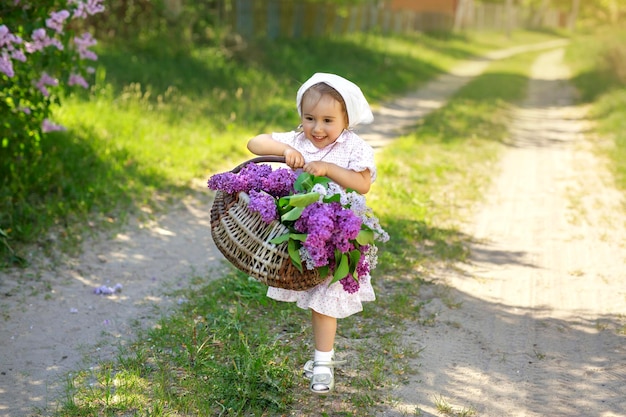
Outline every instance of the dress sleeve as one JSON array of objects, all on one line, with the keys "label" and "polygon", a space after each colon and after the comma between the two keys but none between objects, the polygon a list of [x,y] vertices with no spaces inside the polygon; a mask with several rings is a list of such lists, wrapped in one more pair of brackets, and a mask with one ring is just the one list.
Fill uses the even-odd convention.
[{"label": "dress sleeve", "polygon": [[287,144],[291,146],[295,146],[294,145],[296,134],[298,132],[292,131],[290,132],[273,132],[271,136],[275,140],[279,142]]},{"label": "dress sleeve", "polygon": [[349,164],[347,168],[359,172],[369,169],[372,183],[376,180],[377,175],[377,171],[374,158],[374,151],[371,146],[358,136],[354,135],[354,139],[355,145],[353,149]]}]

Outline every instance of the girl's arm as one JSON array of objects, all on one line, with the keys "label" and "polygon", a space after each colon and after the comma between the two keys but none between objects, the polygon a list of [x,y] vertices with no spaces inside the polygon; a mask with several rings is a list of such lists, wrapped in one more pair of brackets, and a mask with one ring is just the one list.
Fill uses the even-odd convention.
[{"label": "girl's arm", "polygon": [[350,188],[362,194],[366,194],[370,190],[371,184],[371,175],[369,169],[359,172],[344,168],[332,163],[321,161],[314,161],[304,165],[303,169],[304,171],[317,176],[326,176],[339,185],[344,188]]},{"label": "girl's arm", "polygon": [[273,140],[270,134],[261,134],[251,139],[250,139],[247,145],[248,150],[257,155],[270,155],[285,156],[285,163],[293,169],[304,167],[304,158],[301,153],[292,147],[284,143]]}]

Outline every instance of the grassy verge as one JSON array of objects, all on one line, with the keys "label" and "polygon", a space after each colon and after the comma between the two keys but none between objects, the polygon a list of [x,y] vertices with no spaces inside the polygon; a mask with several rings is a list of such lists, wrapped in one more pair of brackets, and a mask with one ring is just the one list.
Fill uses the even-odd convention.
[{"label": "grassy verge", "polygon": [[55,111],[55,120],[67,127],[68,132],[51,134],[42,142],[41,151],[30,159],[16,162],[14,171],[6,174],[0,184],[0,229],[7,234],[0,237],[0,263],[7,264],[21,260],[8,249],[9,243],[18,254],[25,253],[24,246],[37,245],[47,251],[60,249],[65,253],[78,249],[85,230],[99,231],[112,225],[123,225],[128,215],[144,215],[167,205],[168,200],[187,192],[191,179],[204,178],[241,160],[245,155],[244,141],[257,132],[290,129],[297,125],[294,103],[295,92],[300,83],[316,71],[338,72],[357,82],[373,103],[418,86],[463,59],[485,51],[513,44],[537,42],[551,37],[545,34],[521,33],[510,38],[497,34],[437,37],[422,35],[387,37],[375,35],[356,35],[344,38],[282,41],[271,45],[261,41],[231,50],[220,47],[197,48],[185,54],[169,52],[167,47],[139,50],[119,45],[101,45],[95,83],[89,96],[79,94],[66,98],[63,106]]},{"label": "grassy verge", "polygon": [[576,37],[568,50],[567,58],[569,64],[574,70],[574,81],[581,94],[582,101],[592,104],[590,115],[596,122],[596,131],[604,140],[598,141],[599,149],[611,160],[616,182],[621,189],[626,190],[626,129],[626,30],[616,28],[610,28],[605,30],[591,34],[586,34]]},{"label": "grassy verge", "polygon": [[400,343],[404,319],[416,320],[426,326],[433,318],[419,316],[425,301],[420,295],[425,276],[420,273],[429,263],[465,259],[467,238],[455,228],[467,207],[480,198],[482,189],[487,184],[506,134],[508,106],[523,97],[532,53],[493,64],[486,73],[469,84],[443,108],[425,119],[412,134],[399,139],[379,154],[379,179],[370,194],[370,203],[393,238],[381,249],[380,264],[374,275],[378,301],[367,305],[363,313],[341,321],[336,348],[340,356],[350,358],[350,364],[337,371],[337,393],[325,398],[312,397],[299,370],[312,350],[308,314],[290,304],[278,303],[265,298],[265,287],[235,272],[216,281],[197,276],[196,288],[183,290],[176,295],[187,300],[178,310],[160,320],[155,328],[141,333],[133,343],[122,350],[118,359],[68,377],[66,395],[56,416],[189,416],[194,415],[247,416],[312,415],[325,416],[374,415],[379,407],[394,404],[388,393],[392,384],[403,383],[414,370],[406,370],[405,361],[420,354],[414,347]]}]

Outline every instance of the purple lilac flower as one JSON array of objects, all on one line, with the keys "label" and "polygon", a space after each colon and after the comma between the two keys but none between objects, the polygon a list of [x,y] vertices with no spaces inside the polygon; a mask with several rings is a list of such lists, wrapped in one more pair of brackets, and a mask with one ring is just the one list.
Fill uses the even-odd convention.
[{"label": "purple lilac flower", "polygon": [[74,42],[77,48],[77,50],[81,59],[97,60],[98,58],[96,54],[88,49],[88,48],[97,44],[97,42],[89,32],[85,32],[79,37],[74,37]]},{"label": "purple lilac flower", "polygon": [[28,53],[33,53],[43,49],[51,43],[46,33],[45,29],[39,28],[34,30],[31,36],[32,42],[28,42],[25,44],[25,48]]},{"label": "purple lilac flower", "polygon": [[122,286],[119,282],[113,287],[109,287],[105,285],[103,285],[94,289],[94,294],[103,295],[112,295],[118,292],[122,292]]},{"label": "purple lilac flower", "polygon": [[361,256],[357,265],[356,269],[357,275],[359,278],[367,276],[370,272],[370,264],[368,260],[369,256],[368,255],[370,251],[370,245],[366,245],[361,248]]},{"label": "purple lilac flower", "polygon": [[66,10],[62,10],[58,12],[50,12],[50,18],[46,19],[46,26],[54,30],[58,33],[63,33],[63,25],[65,21],[71,14]]},{"label": "purple lilac flower", "polygon": [[251,190],[256,190],[258,191],[263,190],[263,182],[265,178],[269,176],[272,171],[271,166],[263,164],[248,163],[239,173],[238,176],[238,180],[242,182],[242,191],[247,192]]},{"label": "purple lilac flower", "polygon": [[23,62],[26,62],[27,59],[22,50],[16,49],[11,52],[11,57],[16,60]]},{"label": "purple lilac flower", "polygon": [[76,8],[73,15],[73,18],[85,18],[89,15],[93,15],[104,11],[104,6],[101,4],[103,0],[89,0],[85,1],[77,0],[69,0],[68,4],[76,4]]},{"label": "purple lilac flower", "polygon": [[295,173],[290,169],[280,168],[271,172],[263,181],[262,188],[270,194],[276,197],[281,197],[289,195],[294,192],[294,183],[296,179]]},{"label": "purple lilac flower", "polygon": [[53,78],[48,74],[45,72],[43,72],[39,80],[38,82],[37,80],[36,86],[41,92],[44,96],[48,97],[49,96],[49,92],[46,86],[57,86],[58,84],[58,80],[54,78]]},{"label": "purple lilac flower", "polygon": [[79,85],[86,89],[90,86],[87,82],[81,75],[77,74],[71,74],[68,81],[68,85],[72,86],[75,85]]},{"label": "purple lilac flower", "polygon": [[301,216],[294,224],[295,229],[302,233],[307,233],[307,237],[303,245],[308,251],[314,261],[316,267],[327,265],[329,260],[334,255],[334,248],[329,244],[335,230],[334,211],[341,207],[338,203],[325,204],[317,202],[306,207]]},{"label": "purple lilac flower", "polygon": [[60,40],[53,38],[48,37],[45,28],[40,28],[33,31],[32,37],[32,42],[25,42],[25,49],[27,53],[33,53],[41,50],[49,46],[55,46],[59,50],[64,50],[64,47]]},{"label": "purple lilac flower", "polygon": [[6,25],[0,25],[0,48],[5,47],[5,45],[10,45],[11,43],[9,36],[11,35]]},{"label": "purple lilac flower", "polygon": [[251,190],[249,194],[250,200],[248,206],[249,210],[254,212],[258,212],[264,222],[269,224],[273,221],[278,219],[278,214],[276,204],[274,197],[265,192],[259,192],[255,190]]},{"label": "purple lilac flower", "polygon": [[221,190],[227,193],[235,193],[244,192],[249,193],[253,190],[258,191],[264,191],[274,196],[281,196],[289,194],[289,190],[293,191],[293,182],[296,180],[288,170],[280,169],[274,173],[270,165],[249,163],[239,173],[235,174],[231,172],[216,174],[211,177],[208,182],[208,188],[215,190]]},{"label": "purple lilac flower", "polygon": [[335,220],[337,233],[333,234],[333,245],[342,252],[347,252],[354,249],[354,245],[349,240],[355,240],[361,228],[362,221],[351,210],[342,208],[336,212]]},{"label": "purple lilac flower", "polygon": [[360,285],[358,281],[354,279],[350,274],[339,281],[342,285],[344,290],[345,291],[351,294],[358,292]]},{"label": "purple lilac flower", "polygon": [[22,43],[22,39],[19,36],[12,34],[6,25],[0,25],[0,47],[6,47],[9,51],[13,49],[13,44],[18,44]]},{"label": "purple lilac flower", "polygon": [[220,190],[230,194],[234,193],[239,191],[234,188],[235,183],[236,175],[231,172],[222,173],[216,174],[210,177],[208,181],[208,188],[214,190]]},{"label": "purple lilac flower", "polygon": [[0,55],[0,72],[4,73],[6,75],[11,78],[15,75],[13,65],[9,55],[4,52]]},{"label": "purple lilac flower", "polygon": [[60,125],[56,124],[52,122],[48,119],[44,119],[42,123],[42,130],[45,134],[46,133],[54,131],[62,131],[66,130],[66,128]]},{"label": "purple lilac flower", "polygon": [[21,44],[22,40],[19,36],[12,34],[6,25],[0,25],[0,71],[9,77],[13,77],[15,74],[12,59],[18,60],[24,62],[26,61],[26,58],[21,50],[15,48],[14,44]]}]

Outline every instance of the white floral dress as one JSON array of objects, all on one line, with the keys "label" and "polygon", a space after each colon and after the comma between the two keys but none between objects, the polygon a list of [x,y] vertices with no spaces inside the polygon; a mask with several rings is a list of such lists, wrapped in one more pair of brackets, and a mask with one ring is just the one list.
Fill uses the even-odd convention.
[{"label": "white floral dress", "polygon": [[[344,318],[362,311],[362,302],[376,300],[369,274],[359,280],[360,286],[358,291],[351,294],[345,291],[341,283],[337,282],[329,286],[330,278],[324,282],[306,291],[298,291],[288,290],[272,287],[268,288],[267,296],[276,300],[288,302],[296,302],[298,307],[305,309],[311,309],[321,314],[337,318]],[[300,132],[272,133],[272,139],[288,144],[299,151],[307,162],[323,160],[359,172],[369,168],[371,174],[372,182],[376,179],[376,172],[373,149],[353,131],[345,130],[335,142],[322,149],[316,147]]]}]

